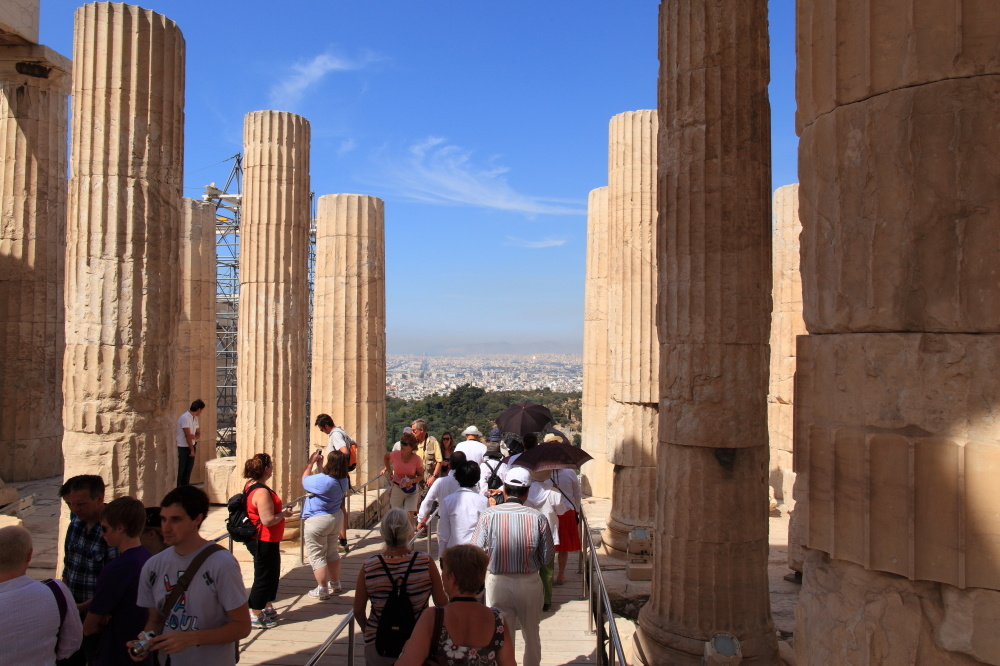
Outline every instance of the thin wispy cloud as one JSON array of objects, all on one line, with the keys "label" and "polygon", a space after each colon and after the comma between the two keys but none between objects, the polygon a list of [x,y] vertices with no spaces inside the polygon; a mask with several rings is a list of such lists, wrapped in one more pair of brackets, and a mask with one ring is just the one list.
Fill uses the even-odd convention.
[{"label": "thin wispy cloud", "polygon": [[300,62],[292,65],[284,78],[272,86],[270,92],[270,99],[273,106],[293,107],[301,100],[307,90],[320,82],[331,72],[359,70],[370,64],[384,59],[380,56],[370,52],[357,59],[341,57],[327,51],[316,56],[306,62]]},{"label": "thin wispy cloud", "polygon": [[522,213],[526,215],[586,215],[585,204],[577,201],[527,195],[516,191],[508,183],[505,176],[510,169],[501,165],[475,164],[472,151],[449,143],[445,138],[433,136],[411,146],[404,154],[391,155],[383,150],[376,158],[380,172],[374,180],[402,197],[439,205],[467,205]]},{"label": "thin wispy cloud", "polygon": [[566,239],[556,239],[550,238],[538,241],[531,241],[509,236],[507,238],[509,246],[510,245],[531,249],[541,249],[553,247],[558,247],[563,245],[567,242]]},{"label": "thin wispy cloud", "polygon": [[344,155],[354,150],[358,146],[355,140],[351,138],[346,139],[342,140],[336,151],[337,155],[340,156]]}]

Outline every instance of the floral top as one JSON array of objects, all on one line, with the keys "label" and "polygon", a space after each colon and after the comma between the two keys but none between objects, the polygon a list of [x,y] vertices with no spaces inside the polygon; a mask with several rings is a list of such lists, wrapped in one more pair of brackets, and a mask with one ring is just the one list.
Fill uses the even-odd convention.
[{"label": "floral top", "polygon": [[504,643],[504,623],[503,616],[500,610],[496,608],[491,608],[495,619],[495,627],[494,634],[491,640],[486,646],[474,647],[455,645],[443,623],[439,634],[434,663],[443,666],[492,666],[498,663],[498,655]]}]

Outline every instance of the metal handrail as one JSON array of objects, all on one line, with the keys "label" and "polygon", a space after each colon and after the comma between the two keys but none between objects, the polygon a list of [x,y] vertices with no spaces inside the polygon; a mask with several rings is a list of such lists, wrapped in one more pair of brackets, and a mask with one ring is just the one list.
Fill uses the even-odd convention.
[{"label": "metal handrail", "polygon": [[228,548],[230,552],[233,552],[233,540],[230,534],[227,531],[209,540],[210,543],[218,543],[223,540],[227,538],[229,539]]},{"label": "metal handrail", "polygon": [[[598,663],[613,666],[616,662],[622,666],[626,664],[624,653],[599,563],[595,546],[591,537],[589,523],[581,505],[578,509],[580,519],[581,541],[589,559],[587,573],[583,578],[584,594],[588,600],[588,629],[596,634]],[[596,605],[593,584],[596,578],[598,597]],[[608,650],[605,654],[604,642],[609,641]],[[608,635],[605,634],[605,618],[608,625]]]},{"label": "metal handrail", "polygon": [[334,643],[347,625],[348,628],[348,644],[347,665],[353,666],[354,662],[354,653],[355,643],[354,614],[351,610],[330,635],[306,663],[305,666],[315,666],[318,662],[326,653]]}]

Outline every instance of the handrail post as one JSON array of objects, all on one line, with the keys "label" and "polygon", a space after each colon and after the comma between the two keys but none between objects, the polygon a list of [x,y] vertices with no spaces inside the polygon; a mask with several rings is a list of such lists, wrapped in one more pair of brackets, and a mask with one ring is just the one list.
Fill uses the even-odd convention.
[{"label": "handrail post", "polygon": [[348,635],[348,647],[347,662],[348,666],[354,666],[355,662],[355,623],[352,618],[349,624]]}]

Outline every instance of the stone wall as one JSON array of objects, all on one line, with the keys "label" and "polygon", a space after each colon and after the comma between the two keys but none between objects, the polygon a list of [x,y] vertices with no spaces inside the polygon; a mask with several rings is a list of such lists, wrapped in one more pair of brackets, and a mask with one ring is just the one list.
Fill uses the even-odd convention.
[{"label": "stone wall", "polygon": [[798,184],[777,188],[773,198],[772,266],[772,310],[770,340],[770,365],[768,403],[768,423],[770,448],[769,469],[769,481],[777,501],[791,509],[795,506],[792,494],[794,476],[792,456],[793,445],[793,410],[796,337],[806,332],[802,314],[802,292],[799,265],[799,236],[802,228],[798,218]]},{"label": "stone wall", "polygon": [[216,361],[216,265],[215,204],[185,198],[182,203],[182,222],[180,232],[180,270],[181,314],[179,322],[176,367],[173,384],[173,416],[175,420],[188,409],[195,399],[201,399],[206,406],[198,418],[201,435],[191,476],[191,483],[202,483],[205,479],[205,462],[216,457],[217,384]]},{"label": "stone wall", "polygon": [[65,308],[63,298],[66,236],[68,95],[70,90],[70,61],[44,46],[0,46],[0,247],[0,377],[0,476],[11,482],[51,477],[62,471],[62,368],[65,345]]}]

